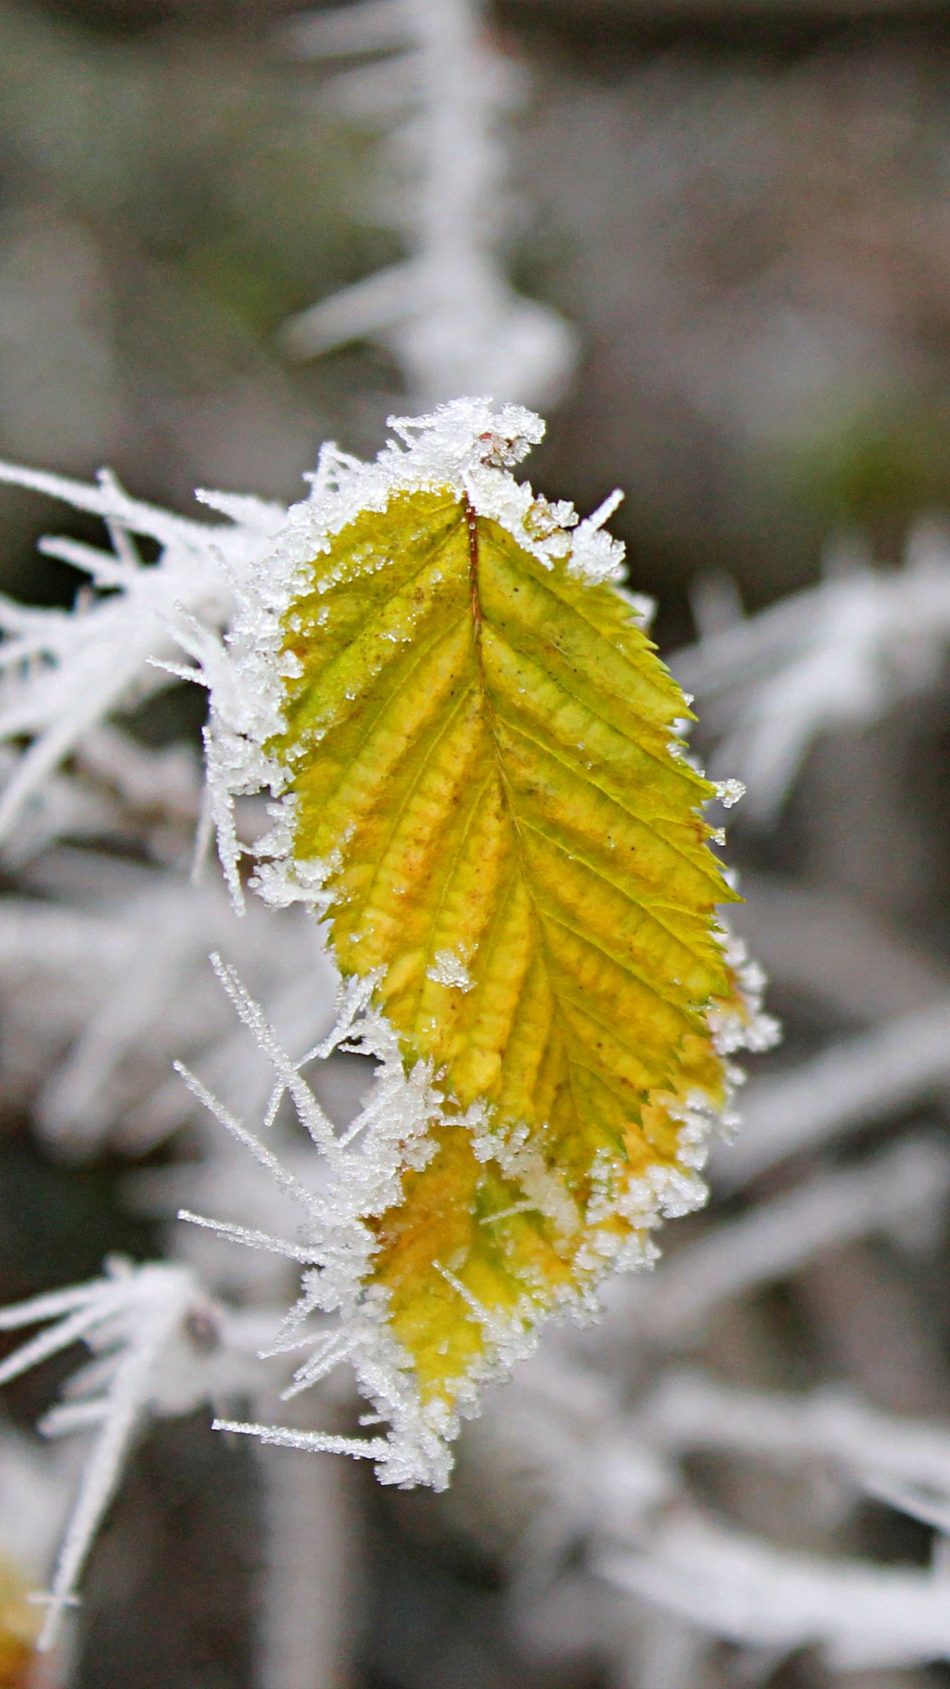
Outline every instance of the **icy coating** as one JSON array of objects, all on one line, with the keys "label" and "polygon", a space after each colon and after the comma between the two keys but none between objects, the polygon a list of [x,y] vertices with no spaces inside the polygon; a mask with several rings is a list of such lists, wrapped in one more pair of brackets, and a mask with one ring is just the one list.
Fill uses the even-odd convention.
[{"label": "icy coating", "polygon": [[[378,1076],[363,1113],[343,1135],[335,1131],[233,977],[224,980],[241,1014],[271,1059],[330,1171],[319,1199],[299,1193],[307,1213],[309,1261],[300,1294],[276,1346],[315,1345],[292,1390],[306,1388],[342,1362],[349,1364],[389,1434],[347,1441],[260,1425],[232,1426],[274,1441],[315,1448],[347,1443],[346,1452],[371,1458],[386,1482],[446,1484],[460,1418],[476,1412],[482,1388],[535,1346],[540,1318],[592,1315],[599,1281],[612,1269],[651,1265],[657,1253],[651,1234],[661,1220],[701,1206],[706,1193],[700,1176],[712,1127],[732,1123],[729,1094],[741,1076],[728,1059],[734,1051],[771,1043],[774,1027],[758,1010],[759,980],[733,942],[720,934],[732,995],[706,1012],[706,1038],[720,1060],[713,1096],[709,1085],[663,1105],[675,1134],[676,1154],[620,1181],[614,1156],[595,1157],[582,1202],[550,1170],[528,1126],[499,1119],[491,1105],[454,1096],[438,1063],[414,1058],[384,1012],[385,969],[345,979],[339,1028],[320,1055],[341,1042],[375,1056]],[[334,917],[346,836],[322,859],[301,859],[297,851],[298,801],[292,790],[295,767],[277,748],[286,729],[287,686],[300,676],[299,660],[284,642],[303,593],[329,594],[337,583],[336,564],[313,576],[314,559],[333,553],[334,538],[369,512],[384,513],[395,499],[416,493],[464,497],[473,516],[495,522],[538,565],[599,589],[622,572],[623,547],[602,530],[621,498],[615,493],[585,522],[566,501],[550,503],[509,473],[544,433],[541,419],[519,406],[464,399],[418,419],[392,418],[394,437],[371,464],[325,446],[308,500],[294,508],[266,563],[240,579],[226,673],[212,689],[207,761],[224,868],[238,907],[244,898],[230,805],[241,794],[270,789],[272,827],[257,849],[254,889],[275,905],[301,900],[320,918]],[[487,1307],[446,1258],[431,1263],[480,1335],[450,1393],[423,1386],[413,1357],[394,1333],[391,1288],[379,1281],[384,1219],[393,1215],[462,1127],[476,1162],[519,1196],[482,1219],[500,1236],[510,1217],[533,1214],[572,1254],[562,1282],[537,1280],[503,1309]],[[455,1001],[465,1001],[473,986],[469,956],[443,946],[432,957],[426,976]],[[246,1133],[193,1081],[196,1094],[263,1160]],[[308,753],[320,758],[320,720],[308,732]],[[623,594],[635,616],[643,616],[644,602]],[[382,636],[398,643],[409,636],[398,627]]]}]

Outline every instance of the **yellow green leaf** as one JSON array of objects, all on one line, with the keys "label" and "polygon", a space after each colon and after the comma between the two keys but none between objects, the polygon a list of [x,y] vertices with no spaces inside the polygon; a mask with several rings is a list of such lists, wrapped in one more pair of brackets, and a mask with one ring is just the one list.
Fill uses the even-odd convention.
[{"label": "yellow green leaf", "polygon": [[362,1285],[433,1423],[451,1425],[482,1379],[504,1367],[551,1311],[586,1300],[609,1266],[650,1258],[649,1233],[660,1213],[697,1205],[700,1131],[727,1100],[726,1045],[740,1043],[744,1009],[715,910],[732,898],[700,810],[715,790],[685,758],[678,734],[689,706],[643,630],[642,613],[617,584],[620,548],[593,523],[578,525],[569,505],[550,506],[508,473],[525,440],[513,406],[499,418],[457,405],[422,421],[375,464],[341,477],[333,520],[301,520],[274,604],[270,664],[273,731],[260,737],[272,784],[283,794],[283,830],[274,851],[318,896],[342,978],[362,980],[395,1039],[405,1072],[427,1073],[440,1098],[387,1199],[361,1215],[371,1233]]}]

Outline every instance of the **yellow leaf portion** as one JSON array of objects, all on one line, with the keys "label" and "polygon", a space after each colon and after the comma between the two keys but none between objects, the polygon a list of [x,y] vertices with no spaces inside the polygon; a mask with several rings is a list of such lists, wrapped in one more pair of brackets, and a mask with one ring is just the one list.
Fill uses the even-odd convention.
[{"label": "yellow leaf portion", "polygon": [[415,1372],[422,1396],[453,1406],[471,1378],[491,1368],[506,1332],[536,1320],[597,1277],[608,1257],[637,1231],[636,1191],[652,1168],[676,1166],[682,1113],[689,1099],[723,1100],[725,1076],[706,1021],[710,1006],[735,992],[715,926],[715,907],[731,898],[699,808],[715,791],[678,753],[673,727],[689,710],[620,591],[572,575],[569,554],[547,567],[500,523],[477,514],[464,493],[449,488],[394,494],[384,510],[358,516],[313,560],[283,622],[284,732],[266,748],[283,766],[296,804],[294,856],[329,862],[330,935],[342,975],[379,973],[376,1001],[395,1030],[407,1069],[420,1060],[434,1064],[448,1117],[433,1124],[431,1160],[403,1176],[403,1201],[371,1219],[377,1238],[371,1280],[389,1293],[389,1321]]},{"label": "yellow leaf portion", "polygon": [[0,1689],[26,1689],[31,1665],[35,1657],[34,1649],[40,1626],[38,1609],[29,1602],[26,1587],[15,1568],[6,1559],[0,1558]]}]

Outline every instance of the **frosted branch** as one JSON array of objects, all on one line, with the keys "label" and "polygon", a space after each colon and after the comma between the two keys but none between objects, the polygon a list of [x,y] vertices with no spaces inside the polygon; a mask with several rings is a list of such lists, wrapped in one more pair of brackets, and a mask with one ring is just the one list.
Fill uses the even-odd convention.
[{"label": "frosted branch", "polygon": [[267,912],[256,901],[243,922],[236,923],[219,881],[200,885],[89,853],[80,856],[61,852],[34,873],[34,884],[49,897],[23,898],[0,907],[0,1000],[9,1028],[0,1056],[7,1095],[32,1102],[41,1132],[63,1152],[83,1156],[108,1141],[128,1152],[146,1149],[187,1122],[189,1112],[180,1086],[169,1078],[173,1057],[199,1058],[227,1104],[240,1099],[263,1108],[272,1088],[270,1064],[235,1027],[208,963],[208,953],[223,946],[260,993],[275,1038],[303,1049],[313,1045],[332,1024],[335,981],[318,935],[302,910]]},{"label": "frosted branch", "polygon": [[120,1477],[129,1449],[147,1411],[186,1412],[206,1398],[220,1381],[202,1346],[189,1340],[189,1317],[194,1309],[207,1321],[208,1304],[192,1275],[184,1267],[157,1265],[138,1267],[117,1260],[103,1279],[0,1311],[0,1328],[11,1329],[46,1321],[58,1322],[11,1354],[0,1368],[0,1383],[7,1382],[81,1340],[96,1358],[76,1373],[70,1383],[71,1400],[50,1414],[44,1427],[50,1435],[91,1428],[96,1432],[59,1551],[39,1645],[44,1650],[55,1642],[65,1609],[76,1602],[76,1591],[89,1550]]},{"label": "frosted branch", "polygon": [[926,692],[936,685],[950,640],[950,545],[945,531],[922,525],[911,539],[904,567],[894,572],[873,569],[860,559],[842,557],[824,581],[750,617],[720,625],[672,662],[682,683],[701,700],[706,723],[718,737],[721,766],[739,770],[751,793],[745,814],[766,822],[780,810],[810,745],[818,735],[850,725],[868,727],[904,697]]},{"label": "frosted branch", "polygon": [[673,1254],[659,1280],[632,1286],[632,1302],[666,1340],[674,1341],[699,1334],[712,1312],[756,1287],[792,1275],[818,1253],[863,1236],[879,1233],[912,1234],[923,1222],[932,1224],[944,1214],[950,1189],[950,1155],[936,1139],[911,1137],[858,1167],[823,1173],[786,1194],[759,1203],[746,1214],[722,1222],[696,1243]]},{"label": "frosted branch", "polygon": [[795,1154],[841,1138],[867,1124],[944,1090],[950,1082],[950,1004],[943,1002],[837,1044],[780,1077],[750,1084],[744,1107],[745,1128],[741,1139],[719,1160],[716,1171],[719,1187],[730,1190],[746,1183],[771,1166]]},{"label": "frosted branch", "polygon": [[[92,596],[73,611],[30,609],[0,600],[4,676],[0,696],[0,741],[29,740],[27,748],[11,766],[0,801],[0,844],[12,838],[25,808],[65,760],[103,723],[170,685],[180,648],[199,644],[202,672],[211,661],[230,618],[235,580],[286,516],[278,507],[254,506],[257,519],[237,521],[214,525],[185,520],[131,498],[105,473],[96,487],[2,463],[0,480],[31,488],[103,518],[112,539],[111,552],[64,540],[46,544],[92,583]],[[160,557],[153,565],[141,563],[131,535],[145,535],[160,544]]]},{"label": "frosted branch", "polygon": [[884,1486],[905,1486],[927,1492],[950,1507],[950,1426],[920,1423],[883,1413],[840,1391],[826,1390],[808,1397],[766,1395],[718,1383],[700,1374],[669,1374],[642,1411],[642,1428],[661,1449],[681,1453],[690,1449],[718,1450],[741,1456],[766,1458],[781,1464],[819,1460],[833,1463],[852,1482],[871,1493],[880,1494]]},{"label": "frosted branch", "polygon": [[308,358],[355,339],[374,338],[394,352],[405,370],[410,394],[422,404],[445,401],[464,391],[484,391],[537,404],[556,399],[574,362],[574,338],[566,323],[551,310],[512,291],[500,251],[511,219],[501,130],[518,90],[514,71],[490,41],[481,0],[385,0],[321,14],[294,26],[288,36],[298,55],[319,58],[387,52],[381,63],[338,74],[337,90],[350,113],[378,122],[381,110],[394,120],[387,148],[393,184],[382,209],[403,234],[411,255],[407,261],[367,277],[294,317],[284,328],[284,345],[292,355]]},{"label": "frosted branch", "polygon": [[703,1518],[670,1519],[655,1533],[648,1552],[612,1554],[602,1560],[602,1570],[612,1583],[674,1615],[736,1644],[789,1651],[818,1644],[831,1666],[841,1669],[911,1665],[950,1657],[950,1576],[937,1570],[892,1569],[846,1559],[829,1559],[783,1551]]}]

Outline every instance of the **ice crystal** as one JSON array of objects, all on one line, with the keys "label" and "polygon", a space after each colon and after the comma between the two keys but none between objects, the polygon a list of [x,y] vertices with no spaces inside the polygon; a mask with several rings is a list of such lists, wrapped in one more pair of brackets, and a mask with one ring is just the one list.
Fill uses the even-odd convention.
[{"label": "ice crystal", "polygon": [[468,991],[472,989],[473,982],[463,960],[452,950],[445,949],[437,952],[427,972],[427,976],[436,982],[461,991]]}]

